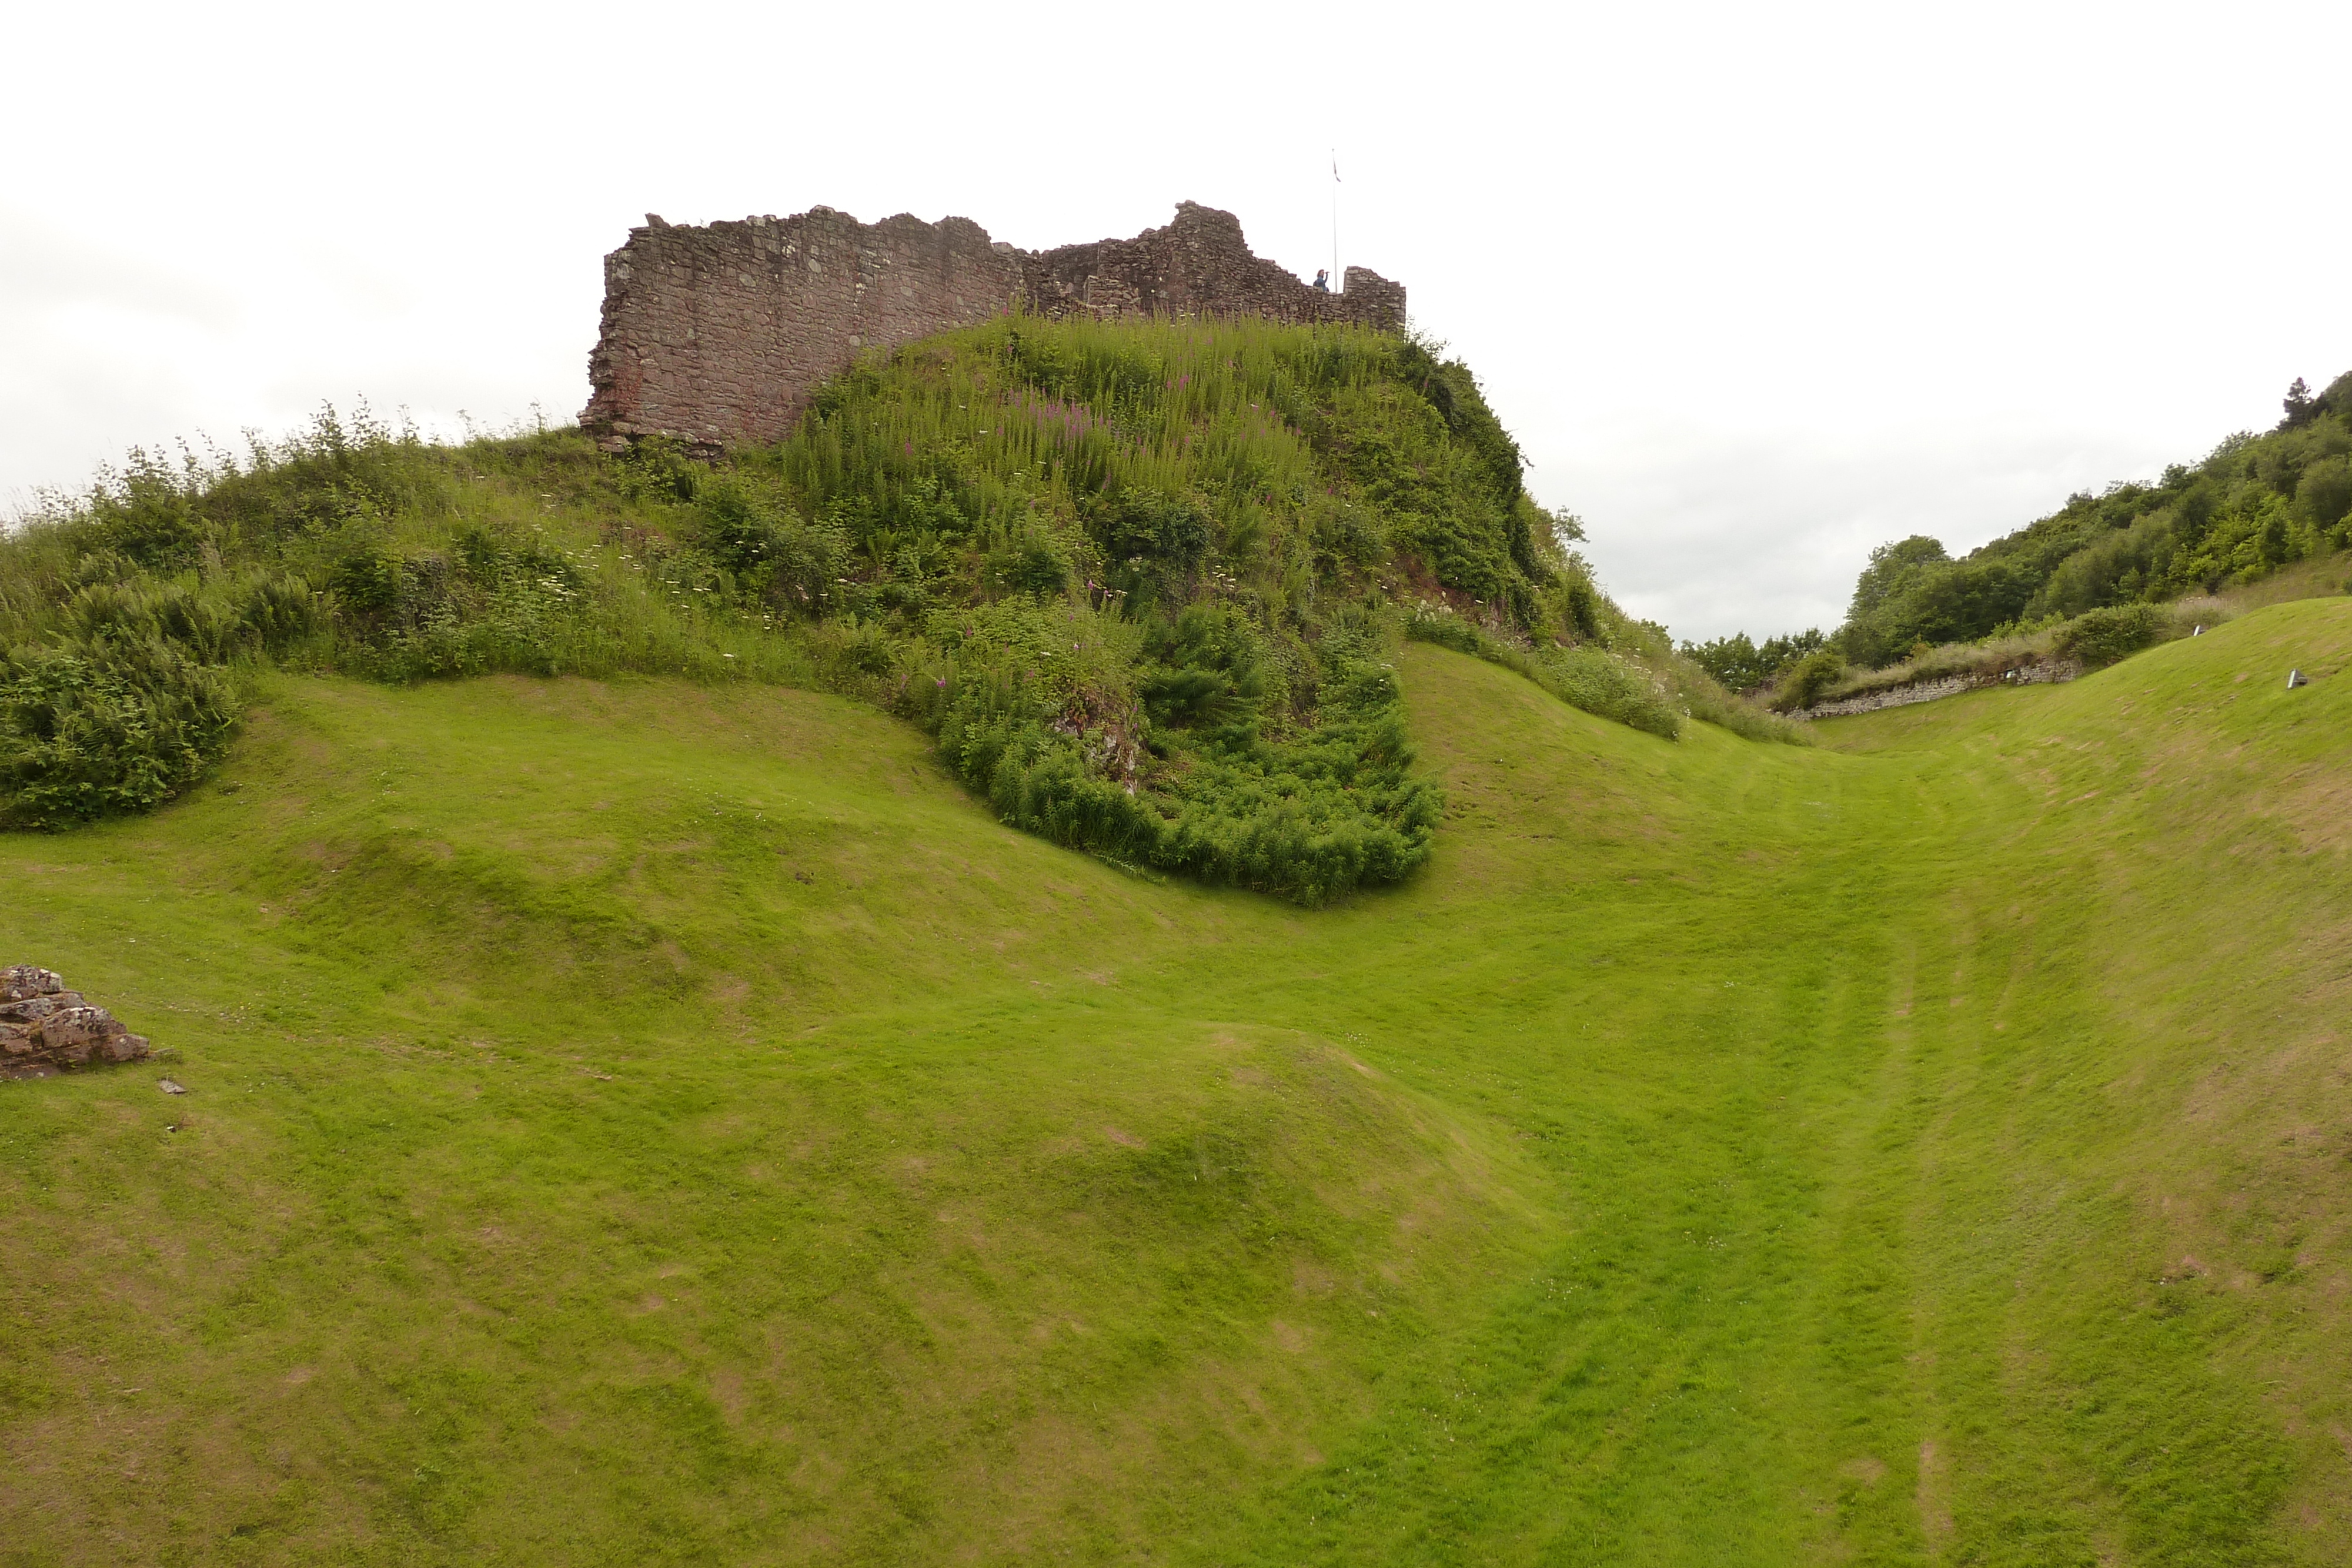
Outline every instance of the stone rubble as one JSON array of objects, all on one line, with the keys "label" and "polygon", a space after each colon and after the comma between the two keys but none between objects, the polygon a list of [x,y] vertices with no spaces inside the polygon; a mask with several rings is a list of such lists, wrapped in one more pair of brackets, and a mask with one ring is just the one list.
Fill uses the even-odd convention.
[{"label": "stone rubble", "polygon": [[90,1004],[53,971],[26,964],[0,969],[0,1076],[38,1076],[98,1062],[127,1063],[150,1056],[150,1040],[131,1031],[105,1008]]}]

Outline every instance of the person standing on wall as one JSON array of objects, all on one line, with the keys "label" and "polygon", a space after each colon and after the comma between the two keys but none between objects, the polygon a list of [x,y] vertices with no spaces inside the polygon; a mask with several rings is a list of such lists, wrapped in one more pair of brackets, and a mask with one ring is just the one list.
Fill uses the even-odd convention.
[{"label": "person standing on wall", "polygon": [[1328,269],[1318,269],[1312,286],[1316,289],[1319,291],[1329,292]]}]

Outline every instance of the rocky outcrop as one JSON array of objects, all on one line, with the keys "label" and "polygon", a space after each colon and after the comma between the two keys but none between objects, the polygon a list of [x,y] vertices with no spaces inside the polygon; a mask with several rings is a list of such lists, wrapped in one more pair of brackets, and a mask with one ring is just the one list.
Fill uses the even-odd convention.
[{"label": "rocky outcrop", "polygon": [[17,966],[0,970],[0,1074],[27,1076],[102,1062],[127,1062],[144,1059],[151,1053],[148,1039],[132,1033],[105,1008],[92,1005],[53,971],[32,966]]}]

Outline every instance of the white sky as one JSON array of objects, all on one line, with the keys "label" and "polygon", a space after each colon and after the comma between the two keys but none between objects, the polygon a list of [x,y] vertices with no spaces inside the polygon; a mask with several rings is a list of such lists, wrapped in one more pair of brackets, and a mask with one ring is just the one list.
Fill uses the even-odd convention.
[{"label": "white sky", "polygon": [[1237,212],[1255,247],[1308,275],[1329,256],[1328,147],[1339,150],[1342,256],[1407,284],[1415,321],[1467,358],[1531,457],[1538,497],[1583,515],[1604,580],[1626,605],[1689,636],[1833,625],[1869,547],[1918,530],[1967,549],[2056,507],[2069,491],[2195,459],[2230,431],[2273,423],[2286,382],[2352,369],[2352,214],[2346,160],[2352,9],[2337,5],[1599,5],[1094,6],[1058,11],[976,5],[16,5],[0,37],[0,498],[79,484],[131,444],[292,427],[323,399],[409,408],[429,427],[577,413],[596,325],[601,259],[649,209],[681,223],[833,205],[865,218],[961,214],[1029,248],[1138,232],[1187,197]]}]

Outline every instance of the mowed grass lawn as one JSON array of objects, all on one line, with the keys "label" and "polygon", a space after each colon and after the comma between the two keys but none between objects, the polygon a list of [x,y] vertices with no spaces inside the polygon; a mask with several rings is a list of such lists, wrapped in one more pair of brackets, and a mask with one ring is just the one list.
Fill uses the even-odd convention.
[{"label": "mowed grass lawn", "polygon": [[2352,601],[2282,604],[2065,687],[1995,692],[1823,726],[1821,749],[1755,746],[1697,725],[1676,745],[1586,717],[1501,670],[1416,644],[1400,657],[1423,748],[1451,800],[1434,865],[1408,887],[1320,912],[1133,876],[997,826],[903,727],[838,699],[788,691],[492,679],[407,690],[276,678],[219,780],[151,820],[0,843],[0,960],[47,963],[179,1055],[173,1099],[142,1068],[0,1085],[0,1563],[2340,1563],[2352,1557],[2352,1323],[2347,1321],[2352,989]]}]

